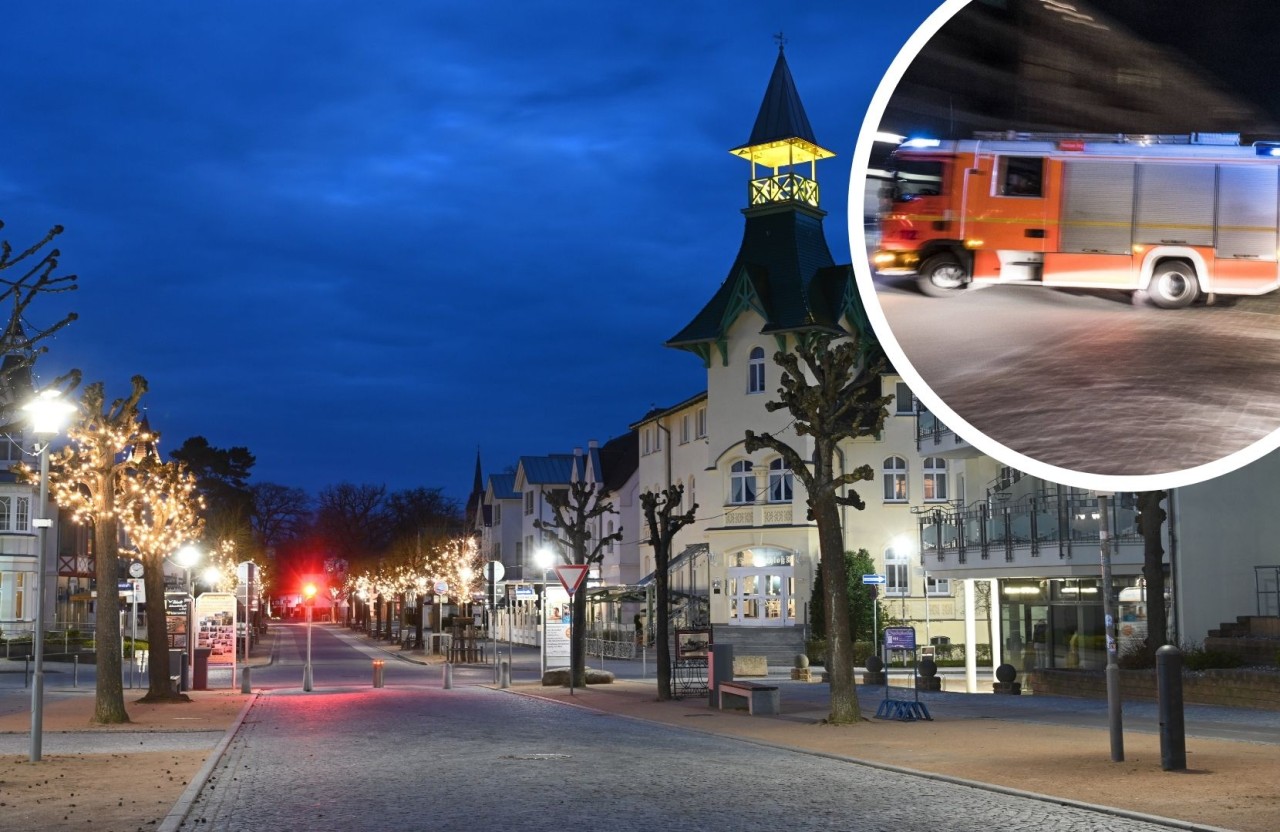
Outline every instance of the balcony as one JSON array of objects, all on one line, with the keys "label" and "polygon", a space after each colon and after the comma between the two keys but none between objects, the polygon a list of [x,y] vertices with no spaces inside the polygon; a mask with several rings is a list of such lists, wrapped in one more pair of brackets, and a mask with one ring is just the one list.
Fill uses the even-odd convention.
[{"label": "balcony", "polygon": [[744,527],[763,526],[790,525],[794,522],[794,513],[793,506],[789,503],[759,503],[747,505],[735,505],[726,507],[724,523],[725,527],[734,526]]},{"label": "balcony", "polygon": [[933,414],[917,404],[916,417],[916,446],[919,453],[929,456],[936,456],[946,458],[962,458],[978,456],[982,453],[956,434]]},{"label": "balcony", "polygon": [[[921,564],[932,575],[943,577],[947,571],[997,573],[1008,575],[1067,574],[1097,570],[1100,555],[1099,508],[1096,495],[1055,487],[1003,501],[998,496],[964,506],[939,507],[919,516]],[[1143,556],[1142,539],[1136,524],[1136,495],[1118,494],[1112,503],[1109,522],[1115,564],[1140,566]]]}]

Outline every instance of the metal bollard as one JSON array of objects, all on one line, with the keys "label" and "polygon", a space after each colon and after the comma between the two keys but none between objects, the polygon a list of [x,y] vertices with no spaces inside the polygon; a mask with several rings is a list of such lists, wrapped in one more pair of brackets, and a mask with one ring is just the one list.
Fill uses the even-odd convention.
[{"label": "metal bollard", "polygon": [[24,657],[24,689],[30,687],[30,656]]},{"label": "metal bollard", "polygon": [[246,666],[242,668],[240,692],[243,694],[247,694],[251,693],[251,667]]},{"label": "metal bollard", "polygon": [[384,687],[384,668],[385,664],[384,660],[372,660],[372,685],[375,689]]},{"label": "metal bollard", "polygon": [[499,665],[499,688],[506,689],[510,687],[510,661],[504,658]]},{"label": "metal bollard", "polygon": [[446,662],[443,666],[443,689],[448,690],[452,689],[452,665]]},{"label": "metal bollard", "polygon": [[78,687],[79,653],[73,655],[73,687]]},{"label": "metal bollard", "polygon": [[1162,767],[1166,771],[1182,771],[1186,769],[1185,732],[1182,681],[1182,660],[1180,651],[1172,645],[1165,645],[1156,650],[1156,665],[1159,725]]}]

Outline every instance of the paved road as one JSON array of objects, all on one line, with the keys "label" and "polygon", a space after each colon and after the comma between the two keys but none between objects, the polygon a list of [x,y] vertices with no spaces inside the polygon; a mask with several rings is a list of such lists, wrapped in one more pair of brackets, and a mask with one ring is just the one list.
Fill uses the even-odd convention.
[{"label": "paved road", "polygon": [[1167,473],[1206,463],[1248,446],[1280,428],[1280,387],[1274,383],[1280,368],[1280,293],[1179,310],[1163,310],[1132,301],[1128,293],[1046,289],[1038,286],[990,287],[944,299],[926,298],[906,279],[878,276],[878,298],[899,344],[931,390],[973,427],[1007,447],[1046,463],[1093,474],[1130,475]]},{"label": "paved road", "polygon": [[782,828],[791,830],[870,829],[897,830],[1155,830],[1163,827],[1039,801],[1003,795],[818,757],[616,717],[460,682],[443,691],[440,670],[387,661],[387,688],[372,690],[367,679],[372,649],[338,629],[313,631],[314,692],[301,693],[297,627],[280,638],[276,663],[257,672],[270,690],[258,699],[181,828],[229,830],[355,828],[561,830],[574,827],[616,830]]}]

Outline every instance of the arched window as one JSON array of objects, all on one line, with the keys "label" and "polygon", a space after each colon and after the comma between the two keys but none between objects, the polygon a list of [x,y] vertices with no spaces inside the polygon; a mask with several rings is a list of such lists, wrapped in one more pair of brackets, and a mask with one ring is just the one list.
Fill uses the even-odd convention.
[{"label": "arched window", "polygon": [[923,459],[923,473],[924,497],[927,502],[941,502],[948,500],[947,464],[944,458],[931,457]]},{"label": "arched window", "polygon": [[730,502],[734,504],[746,504],[755,502],[755,479],[753,471],[753,463],[748,460],[739,460],[731,465],[731,497]]},{"label": "arched window", "polygon": [[760,347],[755,347],[750,351],[749,363],[748,394],[763,393],[765,389],[765,350]]},{"label": "arched window", "polygon": [[793,494],[793,477],[792,470],[788,462],[782,456],[770,461],[769,470],[768,501],[776,503],[791,502]]},{"label": "arched window", "polygon": [[908,498],[907,465],[905,459],[897,456],[891,456],[884,460],[883,470],[884,502],[906,502]]}]

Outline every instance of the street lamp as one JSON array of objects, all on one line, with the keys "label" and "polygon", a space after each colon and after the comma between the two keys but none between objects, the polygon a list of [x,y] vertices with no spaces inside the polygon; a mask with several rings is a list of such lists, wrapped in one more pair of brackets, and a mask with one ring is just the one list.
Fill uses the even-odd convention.
[{"label": "street lamp", "polygon": [[37,508],[38,516],[33,518],[32,524],[37,530],[37,573],[33,646],[35,665],[32,688],[30,762],[40,762],[42,753],[42,729],[44,680],[43,676],[46,582],[47,574],[47,532],[53,521],[47,517],[49,468],[48,455],[49,445],[75,409],[74,405],[60,400],[61,390],[46,389],[34,400],[23,406],[39,446],[39,490]]},{"label": "street lamp", "polygon": [[184,571],[185,585],[187,596],[187,629],[185,650],[187,657],[187,671],[182,673],[182,668],[179,668],[182,678],[182,688],[188,688],[194,686],[188,684],[188,673],[194,674],[195,642],[194,591],[191,570],[199,560],[202,552],[194,544],[188,544],[179,549],[173,556],[172,560]]},{"label": "street lamp", "polygon": [[312,691],[313,686],[312,667],[311,659],[312,651],[311,626],[312,620],[312,614],[317,587],[314,583],[307,583],[303,588],[304,602],[306,613],[306,661],[304,666],[303,689],[306,693]]}]

